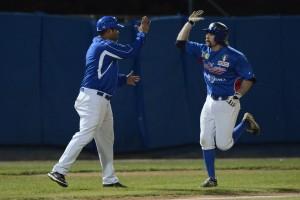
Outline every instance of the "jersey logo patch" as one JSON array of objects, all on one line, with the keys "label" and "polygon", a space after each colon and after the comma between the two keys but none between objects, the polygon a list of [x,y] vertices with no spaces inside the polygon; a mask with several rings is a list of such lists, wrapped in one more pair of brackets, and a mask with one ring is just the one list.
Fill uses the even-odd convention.
[{"label": "jersey logo patch", "polygon": [[222,60],[218,61],[218,65],[221,66],[228,68],[230,64],[231,63],[227,62],[228,58],[228,55],[224,54],[222,57]]},{"label": "jersey logo patch", "polygon": [[229,55],[224,54],[226,55],[223,55],[222,60],[223,61],[225,62],[227,60],[228,56]]},{"label": "jersey logo patch", "polygon": [[213,66],[213,64],[211,63],[204,63],[204,68],[210,72],[210,73],[220,75],[227,71],[227,69],[222,67]]},{"label": "jersey logo patch", "polygon": [[228,68],[230,64],[229,62],[222,61],[218,61],[218,65],[224,67]]},{"label": "jersey logo patch", "polygon": [[206,52],[202,52],[202,56],[205,60],[209,59],[210,54]]}]

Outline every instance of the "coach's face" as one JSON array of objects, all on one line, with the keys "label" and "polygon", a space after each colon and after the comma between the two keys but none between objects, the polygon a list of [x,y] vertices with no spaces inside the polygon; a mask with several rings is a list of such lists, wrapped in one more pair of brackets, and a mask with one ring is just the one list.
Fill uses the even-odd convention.
[{"label": "coach's face", "polygon": [[110,32],[109,31],[110,38],[111,40],[116,41],[119,39],[119,30],[115,29],[111,29],[109,30]]},{"label": "coach's face", "polygon": [[215,40],[215,35],[211,33],[206,33],[205,37],[205,41],[207,45],[211,48],[217,45],[216,41]]}]

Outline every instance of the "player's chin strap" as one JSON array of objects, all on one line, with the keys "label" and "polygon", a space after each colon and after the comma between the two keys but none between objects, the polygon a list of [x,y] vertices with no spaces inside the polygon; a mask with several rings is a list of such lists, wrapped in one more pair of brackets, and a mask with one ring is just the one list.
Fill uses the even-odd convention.
[{"label": "player's chin strap", "polygon": [[242,94],[238,92],[234,92],[236,93],[234,95],[229,97],[226,101],[229,105],[233,107],[237,104],[239,100],[242,96]]}]

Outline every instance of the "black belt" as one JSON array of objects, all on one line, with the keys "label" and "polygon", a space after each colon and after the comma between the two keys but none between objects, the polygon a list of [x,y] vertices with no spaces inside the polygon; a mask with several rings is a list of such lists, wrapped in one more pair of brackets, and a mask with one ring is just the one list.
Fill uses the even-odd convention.
[{"label": "black belt", "polygon": [[216,100],[219,101],[217,100],[222,101],[226,100],[230,97],[228,96],[222,96],[210,94],[209,96],[214,100]]},{"label": "black belt", "polygon": [[[101,91],[97,91],[96,89],[97,93],[96,94],[103,97],[109,101],[110,99],[111,101],[112,96],[108,94]],[[80,88],[80,91],[84,91],[85,88]]]}]

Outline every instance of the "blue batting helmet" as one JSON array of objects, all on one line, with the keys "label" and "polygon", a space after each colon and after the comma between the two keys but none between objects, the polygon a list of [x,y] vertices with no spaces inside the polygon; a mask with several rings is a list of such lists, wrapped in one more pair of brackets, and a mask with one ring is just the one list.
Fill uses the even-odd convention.
[{"label": "blue batting helmet", "polygon": [[117,19],[116,17],[110,16],[104,16],[100,18],[97,22],[96,27],[98,32],[99,32],[103,31],[107,29],[119,29],[124,27],[123,25],[119,24],[118,25]]},{"label": "blue batting helmet", "polygon": [[215,38],[216,42],[222,43],[226,43],[226,42],[228,39],[229,28],[224,24],[220,22],[214,22],[210,24],[208,28],[202,30],[206,31],[206,33],[211,33],[215,35]]}]

